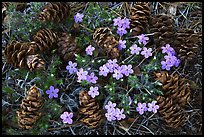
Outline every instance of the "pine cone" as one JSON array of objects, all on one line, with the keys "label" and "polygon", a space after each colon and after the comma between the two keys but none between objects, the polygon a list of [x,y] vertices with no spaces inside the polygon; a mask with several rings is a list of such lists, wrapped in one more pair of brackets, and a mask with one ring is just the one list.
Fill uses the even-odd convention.
[{"label": "pine cone", "polygon": [[57,45],[58,47],[58,52],[63,60],[67,62],[69,60],[73,58],[74,58],[74,54],[77,53],[79,53],[81,51],[79,47],[78,49],[74,36],[73,38],[71,35],[72,34],[62,33],[63,34],[59,37]]},{"label": "pine cone", "polygon": [[172,103],[175,101],[171,98],[167,98],[160,96],[157,97],[157,102],[159,106],[159,112],[162,116],[169,127],[176,128],[180,126],[182,126],[185,121],[185,117],[183,109],[177,104]]},{"label": "pine cone", "polygon": [[93,37],[94,41],[103,49],[104,49],[107,54],[111,54],[109,55],[113,58],[115,58],[119,57],[119,50],[117,49],[118,41],[111,35],[112,33],[110,29],[108,28],[99,28],[94,32]]},{"label": "pine cone", "polygon": [[157,47],[164,46],[167,44],[171,44],[170,45],[174,42],[175,36],[174,24],[173,21],[170,16],[164,15],[158,14],[160,15],[154,15],[156,16],[152,17],[151,21],[151,25],[150,29],[151,33],[154,33],[153,38],[154,39],[154,43],[155,43]]},{"label": "pine cone", "polygon": [[195,32],[191,29],[180,29],[176,34],[176,40],[174,42],[173,46],[175,49],[177,53],[179,58],[183,61],[188,60],[186,61],[191,61],[196,56],[198,47],[197,43],[198,41],[198,35],[194,33]]},{"label": "pine cone", "polygon": [[102,112],[99,107],[99,105],[94,98],[91,98],[86,91],[81,91],[79,94],[80,106],[79,110],[79,114],[85,115],[84,116],[80,121],[86,125],[90,128],[95,128],[99,126],[101,124],[102,120]]},{"label": "pine cone", "polygon": [[143,33],[147,33],[149,28],[150,13],[151,15],[149,4],[148,2],[137,2],[136,4],[132,6],[130,13],[131,13],[130,18],[130,29],[131,27],[133,31],[132,34],[134,36],[136,36]]},{"label": "pine cone", "polygon": [[20,109],[16,111],[17,115],[18,123],[19,127],[23,129],[31,129],[36,122],[40,117],[41,116],[41,112],[39,112],[40,109],[42,105],[42,100],[39,91],[38,91],[36,86],[32,86],[28,91],[28,95],[23,99],[21,105],[20,104]]},{"label": "pine cone", "polygon": [[169,75],[167,71],[160,71],[162,72],[155,73],[156,78],[154,79],[160,81],[162,83],[162,87],[165,92],[164,96],[173,99],[175,104],[179,104],[182,108],[183,107],[190,101],[190,89],[189,84],[185,78],[181,78],[178,74],[170,75]]},{"label": "pine cone", "polygon": [[86,6],[86,2],[68,2],[68,3],[70,6],[70,12],[73,13],[77,13],[78,11],[83,10]]},{"label": "pine cone", "polygon": [[58,23],[62,21],[67,18],[70,14],[70,7],[68,3],[64,2],[49,2],[45,7],[44,5],[42,12],[39,14],[38,18],[43,21],[49,21]]},{"label": "pine cone", "polygon": [[4,55],[6,59],[7,63],[11,64],[12,65],[17,68],[27,68],[31,70],[31,71],[35,69],[44,69],[45,65],[45,63],[40,57],[37,53],[36,55],[35,52],[33,48],[31,47],[29,42],[27,43],[13,41],[9,44],[8,44],[4,51]]},{"label": "pine cone", "polygon": [[42,29],[37,32],[33,37],[34,42],[30,43],[33,45],[31,45],[35,50],[35,52],[42,52],[46,51],[49,52],[53,49],[56,48],[56,44],[58,39],[58,37],[56,33],[50,29],[45,28],[47,29]]}]

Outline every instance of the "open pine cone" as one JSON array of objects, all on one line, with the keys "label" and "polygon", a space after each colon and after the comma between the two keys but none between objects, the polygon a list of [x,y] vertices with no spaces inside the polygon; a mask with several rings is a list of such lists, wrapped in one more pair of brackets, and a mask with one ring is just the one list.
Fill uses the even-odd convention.
[{"label": "open pine cone", "polygon": [[172,98],[168,98],[167,96],[167,98],[160,96],[157,97],[157,102],[159,106],[159,112],[162,116],[167,124],[167,126],[174,128],[176,128],[180,126],[182,126],[185,121],[185,117],[184,113],[183,108],[181,108],[178,104],[174,104],[174,100]]},{"label": "open pine cone", "polygon": [[45,63],[40,57],[38,54],[35,54],[35,50],[30,46],[31,44],[30,42],[26,43],[13,41],[11,43],[7,45],[4,51],[4,55],[6,59],[7,63],[11,64],[12,65],[17,68],[27,68],[31,70],[31,71],[35,69],[44,69],[45,67]]},{"label": "open pine cone", "polygon": [[58,39],[58,37],[56,33],[50,29],[45,28],[47,29],[42,29],[37,32],[33,37],[33,41],[34,40],[31,44],[33,45],[31,45],[35,50],[35,52],[43,52],[45,51],[50,52],[52,48],[53,49],[56,48],[56,44]]},{"label": "open pine cone", "polygon": [[167,15],[163,15],[160,14],[153,16],[151,20],[150,31],[150,32],[155,34],[153,35],[154,43],[155,43],[157,47],[164,46],[167,44],[171,44],[170,45],[174,42],[175,36],[175,32],[173,19],[169,16]]},{"label": "open pine cone", "polygon": [[110,58],[118,58],[119,56],[119,50],[117,49],[118,41],[110,34],[112,34],[110,29],[108,28],[99,28],[94,32],[93,37],[94,41],[96,42],[98,46],[102,48],[104,50],[106,50],[104,51],[112,57]]},{"label": "open pine cone", "polygon": [[43,21],[49,21],[58,23],[62,21],[67,18],[70,14],[70,7],[68,3],[64,2],[49,2],[48,4],[44,6],[42,11],[39,15],[38,18]]},{"label": "open pine cone", "polygon": [[190,61],[196,56],[198,47],[197,43],[198,41],[198,35],[194,33],[195,32],[191,29],[180,29],[176,34],[176,39],[173,44],[173,46],[175,49],[177,53],[179,58],[183,61],[185,60]]},{"label": "open pine cone", "polygon": [[167,71],[160,71],[162,72],[155,73],[156,78],[154,79],[160,81],[162,84],[162,89],[165,91],[164,96],[164,97],[168,97],[173,99],[175,104],[179,104],[182,108],[183,107],[190,101],[190,89],[189,84],[186,80],[185,78],[181,78],[178,74],[170,75],[169,75]]},{"label": "open pine cone", "polygon": [[41,96],[36,86],[32,86],[28,91],[28,95],[23,99],[21,105],[20,104],[20,109],[16,111],[17,115],[18,123],[19,127],[23,129],[31,129],[38,119],[40,118],[41,114],[40,109],[42,105],[42,101]]},{"label": "open pine cone", "polygon": [[138,2],[132,6],[130,13],[131,13],[130,18],[130,28],[131,28],[133,32],[132,33],[133,36],[135,36],[139,35],[143,33],[147,33],[149,28],[150,13],[151,15],[149,4],[148,2]]},{"label": "open pine cone", "polygon": [[80,121],[86,125],[90,128],[95,128],[99,126],[100,126],[100,125],[102,121],[102,112],[99,106],[99,105],[94,98],[91,98],[86,91],[81,91],[79,94],[80,106],[79,110],[79,114],[82,114],[84,116]]},{"label": "open pine cone", "polygon": [[63,60],[66,61],[68,61],[74,58],[74,54],[77,53],[79,53],[81,51],[79,47],[78,48],[75,40],[75,37],[72,37],[71,34],[63,33],[62,34],[59,38],[57,44],[58,48],[58,52]]}]

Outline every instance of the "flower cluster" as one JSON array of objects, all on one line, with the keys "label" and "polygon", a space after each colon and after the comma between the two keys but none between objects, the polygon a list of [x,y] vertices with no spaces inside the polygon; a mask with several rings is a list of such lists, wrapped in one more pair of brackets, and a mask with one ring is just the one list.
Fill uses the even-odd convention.
[{"label": "flower cluster", "polygon": [[107,110],[107,114],[106,112],[105,117],[106,117],[108,121],[119,120],[125,119],[126,117],[124,113],[123,115],[124,109],[119,110],[121,109],[117,108],[114,107],[116,107],[116,103],[112,103],[110,100],[106,106],[105,104],[105,109]]},{"label": "flower cluster", "polygon": [[148,107],[147,109],[146,103],[140,103],[139,101],[138,105],[137,103],[138,107],[136,107],[136,111],[138,111],[140,115],[144,114],[144,112],[148,111],[152,112],[151,111],[154,113],[157,113],[157,109],[159,109],[159,107],[160,106],[156,105],[157,101],[153,101],[150,103],[148,103]]},{"label": "flower cluster", "polygon": [[141,50],[141,56],[142,54],[145,58],[149,58],[147,57],[152,56],[152,48],[148,48],[148,49],[145,47],[143,47],[143,49],[139,47],[135,44],[130,47],[130,52],[132,55],[136,54],[134,55],[139,55]]},{"label": "flower cluster", "polygon": [[168,54],[163,57],[167,60],[163,61],[161,61],[162,69],[170,70],[171,66],[172,68],[173,66],[178,67],[180,63],[180,59],[177,59],[177,57],[173,55],[175,55],[175,50],[168,44],[166,44],[165,47],[161,47],[162,51],[162,53],[164,53]]},{"label": "flower cluster", "polygon": [[126,28],[130,28],[130,23],[129,19],[123,18],[125,19],[121,19],[121,17],[120,17],[113,19],[114,23],[114,26],[118,26],[117,31],[117,35],[118,33],[121,37],[122,36],[127,33],[127,32]]},{"label": "flower cluster", "polygon": [[123,65],[119,66],[117,63],[117,59],[110,60],[110,58],[107,63],[102,66],[99,67],[99,75],[102,76],[107,76],[108,73],[113,73],[113,78],[117,79],[118,81],[121,78],[123,78],[123,75],[128,76],[128,75],[133,73],[132,65]]}]

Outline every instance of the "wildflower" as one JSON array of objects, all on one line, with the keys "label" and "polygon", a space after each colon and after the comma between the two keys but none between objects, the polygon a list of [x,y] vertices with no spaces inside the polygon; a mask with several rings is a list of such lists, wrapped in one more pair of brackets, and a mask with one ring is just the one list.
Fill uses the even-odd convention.
[{"label": "wildflower", "polygon": [[164,48],[164,45],[162,48],[161,46],[162,52],[163,53],[165,53],[169,54],[169,53],[173,55],[175,54],[175,50],[168,44],[166,44]]},{"label": "wildflower", "polygon": [[112,73],[115,69],[116,68],[118,67],[117,60],[117,59],[110,60],[110,58],[106,64],[105,64],[107,68],[108,68],[110,73]]},{"label": "wildflower", "polygon": [[88,92],[88,93],[92,98],[96,98],[94,97],[99,95],[98,88],[99,87],[95,87],[91,86],[89,91]]},{"label": "wildflower", "polygon": [[122,36],[128,32],[122,27],[118,27],[117,31],[117,35],[118,33],[121,37]]},{"label": "wildflower", "polygon": [[157,109],[159,109],[159,107],[160,106],[156,105],[157,101],[152,101],[152,103],[148,103],[148,111],[152,111],[153,113],[157,113]]},{"label": "wildflower", "polygon": [[83,20],[84,15],[79,13],[77,13],[74,17],[76,23],[82,22]]},{"label": "wildflower", "polygon": [[118,120],[125,119],[126,116],[125,115],[124,113],[123,115],[124,109],[121,109],[121,110],[118,108],[116,108],[115,111],[115,115],[117,119]]},{"label": "wildflower", "polygon": [[119,69],[115,69],[114,71],[113,78],[116,78],[118,80],[123,77],[122,73]]},{"label": "wildflower", "polygon": [[73,123],[72,116],[73,118],[73,113],[72,112],[68,113],[69,112],[63,112],[65,113],[61,114],[60,118],[64,121],[62,122],[65,123],[72,124]]},{"label": "wildflower", "polygon": [[104,66],[100,66],[99,69],[99,75],[102,76],[100,75],[107,76],[108,72],[109,74],[109,69],[105,66],[107,65],[102,65]]},{"label": "wildflower", "polygon": [[137,41],[141,44],[142,42],[145,46],[147,43],[147,42],[149,39],[147,36],[146,38],[144,34],[140,34],[142,35],[136,36],[140,39]]},{"label": "wildflower", "polygon": [[50,89],[46,91],[46,94],[49,94],[49,99],[52,99],[53,97],[57,98],[58,96],[59,89],[56,88],[55,90],[53,86],[50,86]]},{"label": "wildflower", "polygon": [[174,62],[177,61],[177,58],[171,54],[167,54],[169,55],[165,55],[164,57],[169,65],[172,66],[176,63]]},{"label": "wildflower", "polygon": [[[121,23],[122,21],[122,28],[127,29],[125,28],[130,28],[130,23],[129,19],[125,19],[127,18],[123,19],[122,19]],[[119,25],[119,27],[120,27],[120,26]]]},{"label": "wildflower", "polygon": [[122,41],[123,40],[119,40],[118,49],[119,50],[123,50],[121,49],[126,48],[126,44],[125,46],[126,40]]},{"label": "wildflower", "polygon": [[130,47],[131,52],[129,52],[133,55],[136,54],[137,56],[142,49],[135,44]]},{"label": "wildflower", "polygon": [[114,27],[115,26],[121,27],[122,25],[121,21],[121,17],[119,17],[114,19],[113,18],[114,23]]},{"label": "wildflower", "polygon": [[80,68],[79,71],[77,71],[78,80],[76,81],[81,82],[81,80],[86,80],[88,72],[83,70],[83,68]]},{"label": "wildflower", "polygon": [[152,56],[152,52],[151,54],[152,48],[148,48],[148,49],[145,47],[144,46],[142,53],[141,51],[141,55],[144,55],[145,58],[149,58],[147,57]]},{"label": "wildflower", "polygon": [[138,103],[138,107],[136,107],[136,109],[139,113],[141,115],[146,111],[147,111],[146,103]]},{"label": "wildflower", "polygon": [[124,69],[122,69],[122,73],[127,76],[130,76],[128,75],[133,73],[132,65],[131,64],[129,65],[124,65],[120,66]]},{"label": "wildflower", "polygon": [[105,104],[105,110],[106,108],[108,112],[114,111],[115,107],[116,107],[116,103],[112,103],[110,100],[106,106]]},{"label": "wildflower", "polygon": [[178,67],[180,63],[180,59],[176,59],[174,63],[174,66]]},{"label": "wildflower", "polygon": [[115,113],[115,109],[114,107],[113,111],[105,113],[105,117],[106,117],[108,121],[116,120]]},{"label": "wildflower", "polygon": [[166,70],[170,70],[171,66],[172,65],[169,65],[168,61],[161,61],[162,68],[163,70],[166,69]]},{"label": "wildflower", "polygon": [[72,74],[77,72],[77,67],[76,69],[77,63],[73,63],[72,61],[69,61],[67,67],[66,65],[66,69],[70,72],[68,73]]},{"label": "wildflower", "polygon": [[87,75],[87,81],[95,84],[98,79],[97,75],[96,77],[95,74],[93,72],[89,75]]},{"label": "wildflower", "polygon": [[90,45],[85,49],[87,55],[92,55],[94,50],[96,49]]}]

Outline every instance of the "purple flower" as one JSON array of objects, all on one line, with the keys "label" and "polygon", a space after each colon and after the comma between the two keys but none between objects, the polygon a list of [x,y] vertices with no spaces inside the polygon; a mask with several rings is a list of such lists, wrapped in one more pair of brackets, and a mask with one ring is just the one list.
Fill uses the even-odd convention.
[{"label": "purple flower", "polygon": [[77,74],[78,78],[77,82],[81,82],[81,80],[86,80],[88,72],[83,70],[83,68],[80,68],[78,72],[77,70]]},{"label": "purple flower", "polygon": [[138,107],[136,107],[136,109],[139,113],[141,115],[146,111],[147,111],[146,103],[141,103],[143,104],[139,103],[138,102]]},{"label": "purple flower", "polygon": [[100,66],[99,69],[99,75],[102,76],[100,75],[107,76],[108,72],[109,74],[109,69],[105,66],[107,65],[102,65],[104,66]]},{"label": "purple flower", "polygon": [[[130,28],[130,23],[129,19],[125,19],[127,18],[121,20],[122,24],[122,26],[124,29],[129,28]],[[120,27],[120,26],[119,25],[119,27]]]},{"label": "purple flower", "polygon": [[114,27],[115,26],[121,27],[122,25],[121,21],[121,17],[119,17],[114,19],[113,18],[114,23]]},{"label": "purple flower", "polygon": [[164,48],[164,45],[162,48],[161,46],[162,52],[162,53],[166,53],[169,54],[169,53],[173,55],[175,54],[175,50],[171,47],[170,46],[169,44],[166,44]]},{"label": "purple flower", "polygon": [[77,73],[77,67],[76,69],[77,63],[72,63],[72,61],[69,61],[68,64],[70,64],[66,66],[66,68],[69,72],[71,74],[75,73],[76,71]]},{"label": "purple flower", "polygon": [[118,120],[125,119],[126,116],[125,115],[124,113],[123,115],[124,109],[121,109],[121,110],[118,108],[116,108],[115,111],[115,115],[117,119]]},{"label": "purple flower", "polygon": [[92,55],[93,53],[92,52],[96,49],[90,45],[85,49],[87,55]]},{"label": "purple flower", "polygon": [[177,59],[174,55],[170,54],[166,55],[164,57],[169,65],[172,66],[176,63],[174,62],[178,60]]},{"label": "purple flower", "polygon": [[53,86],[50,86],[50,89],[46,91],[46,94],[49,94],[49,99],[52,99],[53,97],[57,98],[58,96],[59,89],[56,88],[55,90]]},{"label": "purple flower", "polygon": [[145,47],[143,47],[143,52],[142,50],[141,55],[144,55],[145,58],[149,58],[147,57],[152,56],[152,52],[151,54],[152,48],[148,48],[148,49]]},{"label": "purple flower", "polygon": [[73,123],[72,116],[73,118],[73,113],[72,112],[68,113],[69,112],[63,112],[65,113],[61,114],[60,118],[64,121],[62,122],[65,123],[72,124]]},{"label": "purple flower", "polygon": [[131,51],[129,52],[133,55],[136,54],[137,56],[142,49],[135,44],[131,46],[130,49]]},{"label": "purple flower", "polygon": [[115,69],[114,71],[113,78],[116,78],[118,80],[123,77],[123,75],[120,69]]},{"label": "purple flower", "polygon": [[157,113],[157,109],[159,109],[159,107],[160,106],[156,105],[157,101],[152,101],[152,103],[148,103],[148,111],[152,111],[153,113]]},{"label": "purple flower", "polygon": [[119,50],[123,50],[121,49],[126,48],[126,44],[125,46],[126,40],[122,41],[123,40],[119,40],[118,49]]},{"label": "purple flower", "polygon": [[146,38],[144,34],[140,34],[142,35],[136,36],[140,39],[137,41],[141,44],[142,42],[145,46],[147,43],[147,42],[149,39],[147,36]]},{"label": "purple flower", "polygon": [[118,67],[117,60],[117,59],[110,60],[110,58],[106,64],[105,64],[107,68],[108,68],[110,73],[112,73],[115,69],[116,68]]},{"label": "purple flower", "polygon": [[110,100],[106,106],[105,104],[105,110],[106,108],[108,112],[110,112],[114,111],[115,107],[116,107],[116,103],[112,103]]},{"label": "purple flower", "polygon": [[170,70],[171,66],[172,65],[169,65],[168,61],[161,61],[162,68],[163,70],[166,69],[166,70]]},{"label": "purple flower", "polygon": [[126,66],[128,65],[124,65],[120,66],[122,67],[122,74],[126,75],[124,76],[128,76],[128,75],[133,73],[132,65],[130,64],[131,65]]},{"label": "purple flower", "polygon": [[98,79],[97,75],[96,77],[95,74],[93,72],[89,75],[87,75],[87,81],[95,84]]},{"label": "purple flower", "polygon": [[117,31],[117,35],[118,33],[121,37],[122,36],[128,32],[123,28],[122,27],[118,27]]},{"label": "purple flower", "polygon": [[176,59],[174,65],[174,66],[178,67],[180,63],[180,59]]},{"label": "purple flower", "polygon": [[79,13],[77,13],[74,17],[76,23],[84,21],[83,20],[84,15]]},{"label": "purple flower", "polygon": [[115,113],[115,108],[110,112],[105,113],[105,117],[106,117],[108,121],[116,120]]},{"label": "purple flower", "polygon": [[92,98],[96,98],[94,97],[99,95],[98,88],[99,87],[95,87],[91,86],[89,91],[88,92],[88,93]]}]

